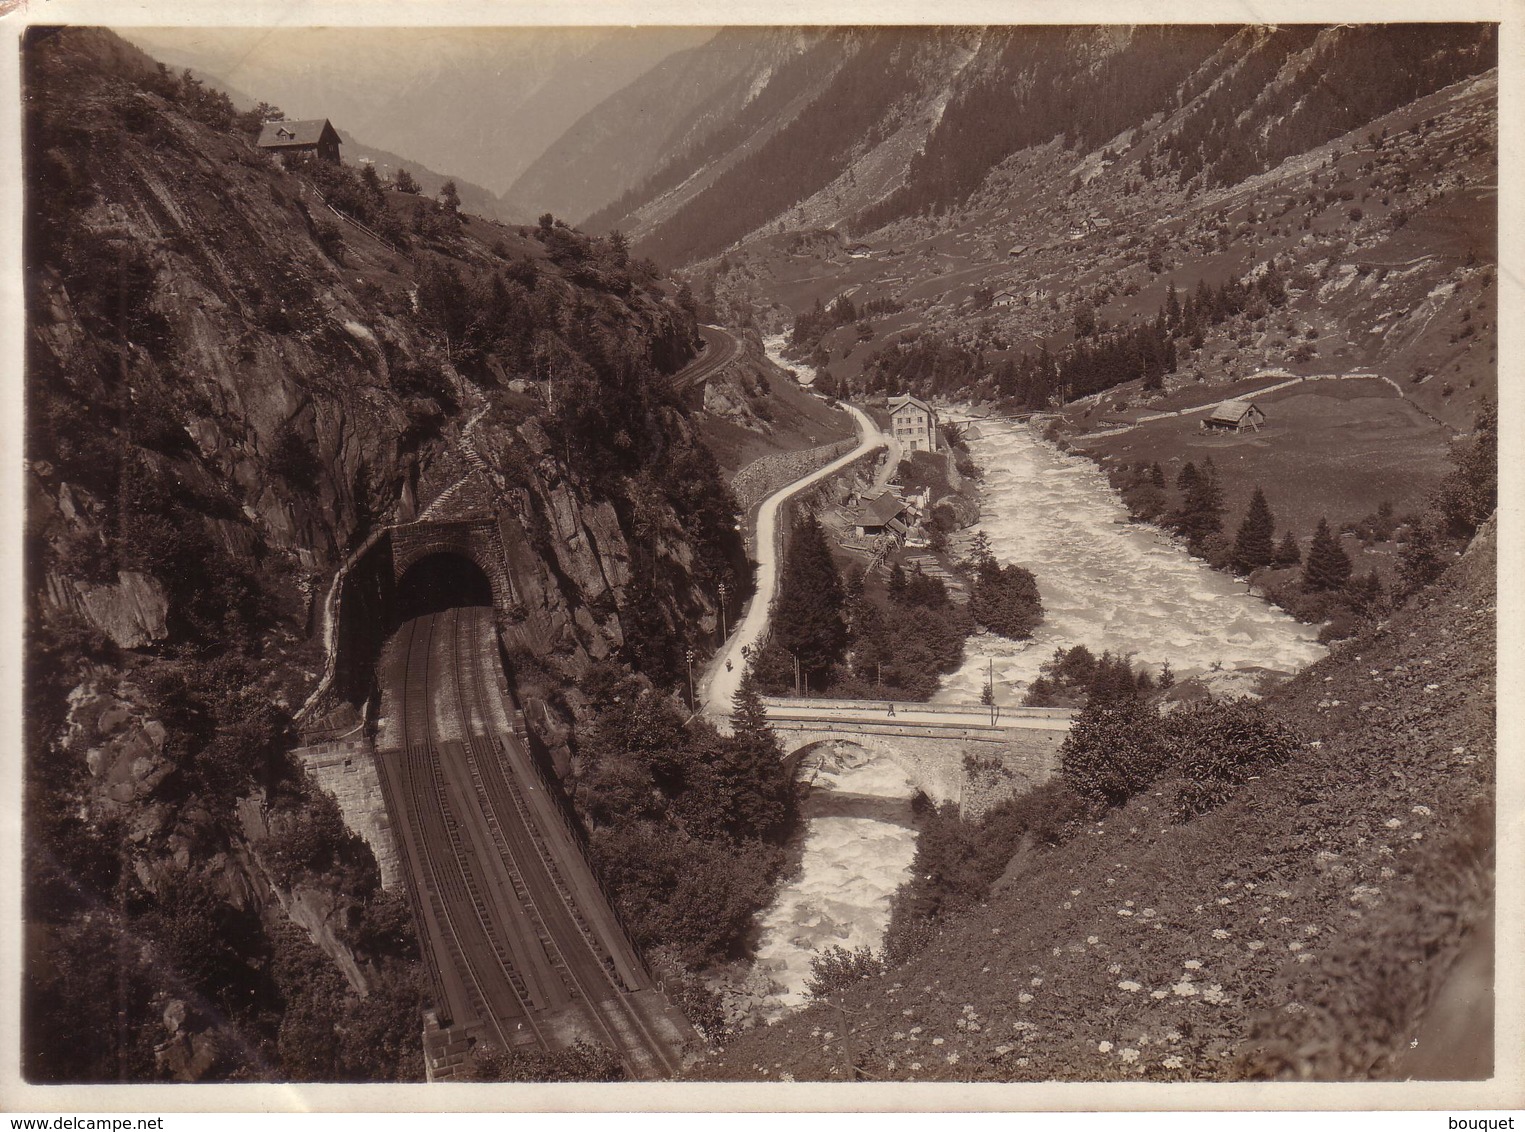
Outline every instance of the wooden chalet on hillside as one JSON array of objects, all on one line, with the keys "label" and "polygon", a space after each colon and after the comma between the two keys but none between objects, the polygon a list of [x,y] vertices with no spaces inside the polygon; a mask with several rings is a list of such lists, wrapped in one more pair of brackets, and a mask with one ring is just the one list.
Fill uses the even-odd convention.
[{"label": "wooden chalet on hillside", "polygon": [[314,155],[321,160],[336,164],[341,163],[340,151],[341,139],[328,119],[294,121],[278,120],[265,122],[256,145],[259,149],[278,154]]},{"label": "wooden chalet on hillside", "polygon": [[1241,400],[1229,400],[1218,405],[1201,423],[1202,431],[1232,431],[1236,432],[1257,431],[1266,419],[1264,412],[1253,402]]}]

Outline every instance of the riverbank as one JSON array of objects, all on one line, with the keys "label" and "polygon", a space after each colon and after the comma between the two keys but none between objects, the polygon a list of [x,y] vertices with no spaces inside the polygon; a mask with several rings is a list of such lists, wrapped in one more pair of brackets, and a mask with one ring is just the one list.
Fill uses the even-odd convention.
[{"label": "riverbank", "polygon": [[1020,706],[1028,688],[1057,649],[1083,645],[1096,655],[1109,651],[1155,673],[1168,663],[1178,679],[1196,678],[1217,694],[1260,691],[1269,680],[1290,675],[1325,655],[1314,630],[1247,592],[1243,584],[1190,556],[1177,541],[1154,528],[1135,524],[1103,473],[1090,459],[1060,451],[1018,423],[982,422],[979,436],[968,441],[975,462],[983,468],[980,522],[961,538],[983,529],[998,561],[1026,566],[1036,577],[1045,615],[1030,641],[1011,641],[986,633],[969,638],[964,665],[944,681],[937,702],[977,702],[992,670],[997,704]]},{"label": "riverbank", "polygon": [[[1486,930],[1493,894],[1495,534],[1489,523],[1458,566],[1391,620],[1303,671],[1268,696],[1266,705],[1304,740],[1293,760],[1242,786],[1210,813],[1182,822],[1161,799],[1172,787],[1165,779],[1055,848],[1031,854],[990,899],[941,934],[914,959],[758,1032],[741,1036],[690,1075],[713,1080],[1185,1081],[1389,1079],[1402,1073],[1401,1052],[1425,1036],[1424,1013],[1474,933]],[[1492,1067],[1491,1035],[1473,1026],[1465,1035],[1469,1077]]]}]

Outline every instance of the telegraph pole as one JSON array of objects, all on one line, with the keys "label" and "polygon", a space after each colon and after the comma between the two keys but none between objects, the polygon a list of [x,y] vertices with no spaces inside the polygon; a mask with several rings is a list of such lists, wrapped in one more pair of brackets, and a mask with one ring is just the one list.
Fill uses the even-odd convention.
[{"label": "telegraph pole", "polygon": [[685,651],[687,666],[688,681],[690,696],[690,710],[696,710],[696,702],[693,679],[693,672],[692,668],[696,653],[693,648],[689,647]]},{"label": "telegraph pole", "polygon": [[722,629],[722,635],[721,639],[722,645],[728,636],[726,602],[728,590],[727,584],[722,581],[718,586],[720,613]]}]

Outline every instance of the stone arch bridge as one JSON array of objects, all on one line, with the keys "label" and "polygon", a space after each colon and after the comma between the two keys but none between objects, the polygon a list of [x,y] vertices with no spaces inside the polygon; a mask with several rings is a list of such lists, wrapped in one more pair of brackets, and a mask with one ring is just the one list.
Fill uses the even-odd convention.
[{"label": "stone arch bridge", "polygon": [[873,701],[764,697],[769,723],[780,741],[791,769],[822,745],[844,742],[887,757],[900,765],[917,788],[937,802],[956,801],[965,817],[975,818],[995,802],[1046,781],[1058,771],[1058,751],[1072,723],[1072,708],[1021,708],[913,703],[894,703]]}]

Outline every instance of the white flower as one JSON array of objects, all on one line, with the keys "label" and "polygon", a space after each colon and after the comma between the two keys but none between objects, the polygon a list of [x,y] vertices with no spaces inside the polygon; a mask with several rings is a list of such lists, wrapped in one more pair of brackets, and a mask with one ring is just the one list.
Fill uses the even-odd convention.
[{"label": "white flower", "polygon": [[1303,949],[1304,945],[1301,941],[1293,940],[1287,944],[1288,950],[1295,952]]},{"label": "white flower", "polygon": [[1219,1004],[1226,1000],[1222,987],[1218,984],[1214,984],[1202,992],[1203,999],[1212,1004]]},{"label": "white flower", "polygon": [[1182,1035],[1179,1031],[1171,1030],[1166,1033],[1165,1039],[1170,1042],[1178,1042],[1182,1039]]},{"label": "white flower", "polygon": [[946,1062],[951,1065],[957,1063],[959,1059],[959,1054],[956,1052],[951,1052],[946,1055]]},{"label": "white flower", "polygon": [[1171,989],[1177,996],[1186,997],[1195,996],[1198,992],[1196,986],[1189,981],[1184,980],[1172,986]]},{"label": "white flower", "polygon": [[1134,901],[1130,900],[1126,900],[1124,903],[1124,907],[1130,907],[1130,908],[1134,906]]},{"label": "white flower", "polygon": [[1412,813],[1422,816],[1427,817],[1432,815],[1432,810],[1427,806],[1421,804],[1417,804],[1410,809]]},{"label": "white flower", "polygon": [[914,1071],[919,1071],[923,1067],[919,1061],[914,1061],[910,1063],[909,1068]]},{"label": "white flower", "polygon": [[1099,937],[1092,935],[1087,937],[1086,941],[1088,945],[1095,945],[1099,944]]},{"label": "white flower", "polygon": [[1183,966],[1189,970],[1200,970],[1203,966],[1200,960],[1194,959],[1189,959],[1184,962]]},{"label": "white flower", "polygon": [[1440,685],[1437,683],[1432,683],[1425,685],[1424,690],[1427,692],[1432,692],[1440,689]]},{"label": "white flower", "polygon": [[1037,988],[1043,984],[1043,979],[1040,977],[1033,977],[1030,982],[1030,985]]},{"label": "white flower", "polygon": [[1128,1063],[1132,1063],[1137,1061],[1140,1055],[1138,1050],[1130,1047],[1125,1047],[1119,1051],[1119,1055],[1123,1062]]},{"label": "white flower", "polygon": [[1314,957],[1314,953],[1306,951],[1296,954],[1296,961],[1300,963],[1310,962]]},{"label": "white flower", "polygon": [[1028,1057],[1020,1057],[1016,1059],[1015,1064],[1020,1067],[1026,1067],[1031,1063]]},{"label": "white flower", "polygon": [[1167,991],[1162,989],[1160,990],[1151,991],[1151,998],[1158,1000],[1166,999],[1170,993]]},{"label": "white flower", "polygon": [[1225,906],[1231,903],[1230,898],[1224,897],[1219,897],[1216,902],[1221,906]]},{"label": "white flower", "polygon": [[1077,897],[1082,894],[1082,890],[1078,889],[1073,889],[1068,893],[1073,897]]},{"label": "white flower", "polygon": [[1177,1070],[1183,1067],[1182,1059],[1178,1056],[1172,1056],[1164,1059],[1161,1064],[1165,1069]]},{"label": "white flower", "polygon": [[1129,993],[1133,993],[1142,990],[1142,986],[1138,982],[1131,980],[1123,980],[1117,984],[1118,988]]},{"label": "white flower", "polygon": [[932,1039],[932,1044],[935,1046],[940,1046],[945,1044],[945,1039],[941,1037],[936,1037]]},{"label": "white flower", "polygon": [[1219,940],[1225,940],[1229,938],[1230,933],[1222,928],[1212,930],[1212,938]]},{"label": "white flower", "polygon": [[1098,1043],[1097,1050],[1103,1054],[1108,1053],[1112,1050],[1113,1044],[1109,1041],[1104,1040]]},{"label": "white flower", "polygon": [[1395,817],[1387,820],[1384,824],[1388,829],[1398,829],[1402,824],[1401,820]]},{"label": "white flower", "polygon": [[1155,909],[1147,907],[1141,910],[1141,915],[1146,918],[1154,917],[1157,914]]},{"label": "white flower", "polygon": [[1033,1001],[1033,995],[1027,992],[1023,992],[1018,995],[1018,1003],[1029,1003]]},{"label": "white flower", "polygon": [[1117,910],[1117,915],[1124,917],[1131,917],[1135,914],[1131,909],[1123,908]]},{"label": "white flower", "polygon": [[1415,841],[1423,840],[1424,833],[1416,831],[1410,835],[1410,840]]}]

